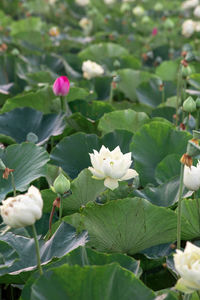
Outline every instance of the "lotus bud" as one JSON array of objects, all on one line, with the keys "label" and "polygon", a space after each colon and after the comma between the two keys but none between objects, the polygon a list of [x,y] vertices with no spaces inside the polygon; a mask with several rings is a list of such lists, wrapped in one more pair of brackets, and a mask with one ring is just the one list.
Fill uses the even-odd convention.
[{"label": "lotus bud", "polygon": [[196,102],[196,107],[199,108],[200,108],[200,97],[197,97]]},{"label": "lotus bud", "polygon": [[145,24],[145,23],[149,23],[151,20],[149,16],[143,16],[143,17],[141,21],[141,22]]},{"label": "lotus bud", "polygon": [[194,130],[193,131],[193,139],[197,139],[196,140],[200,139],[200,131]]},{"label": "lotus bud", "polygon": [[190,157],[194,157],[200,154],[200,148],[198,144],[198,141],[193,139],[193,140],[188,141],[187,147],[187,151],[186,152]]},{"label": "lotus bud", "polygon": [[130,11],[131,8],[129,3],[122,3],[121,7],[120,8],[120,12],[123,13]]},{"label": "lotus bud", "polygon": [[186,78],[191,75],[193,71],[192,70],[190,66],[189,65],[185,67],[182,65],[181,67],[181,71],[183,78]]},{"label": "lotus bud", "polygon": [[159,2],[157,2],[154,7],[154,10],[157,11],[162,11],[163,9],[163,4]]},{"label": "lotus bud", "polygon": [[29,142],[36,144],[38,141],[38,137],[35,133],[31,132],[30,132],[27,134],[26,141]]},{"label": "lotus bud", "polygon": [[69,79],[65,76],[60,76],[60,77],[56,79],[53,85],[53,91],[56,96],[65,96],[69,93],[70,85]]},{"label": "lotus bud", "polygon": [[196,103],[190,95],[184,102],[183,105],[183,110],[186,112],[191,113],[195,111],[196,111]]},{"label": "lotus bud", "polygon": [[53,189],[57,194],[61,194],[62,195],[67,192],[69,191],[70,187],[70,181],[61,173],[55,180],[53,185]]},{"label": "lotus bud", "polygon": [[169,18],[165,20],[167,21],[164,22],[164,28],[168,30],[170,30],[174,28],[174,22]]}]

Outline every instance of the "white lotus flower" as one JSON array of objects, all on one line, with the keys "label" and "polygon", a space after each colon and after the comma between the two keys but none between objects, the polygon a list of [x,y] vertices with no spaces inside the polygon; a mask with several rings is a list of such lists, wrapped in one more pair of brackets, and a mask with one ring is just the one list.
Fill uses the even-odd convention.
[{"label": "white lotus flower", "polygon": [[184,250],[184,252],[180,250],[176,250],[176,254],[174,256],[174,261],[176,270],[177,270],[181,277],[178,281],[175,288],[186,293],[191,293],[196,290],[200,290],[200,248],[196,246],[189,242],[187,242],[186,247]]},{"label": "white lotus flower", "polygon": [[89,79],[100,76],[104,73],[104,69],[98,64],[90,60],[86,60],[88,61],[84,61],[82,66],[83,76],[84,78]]},{"label": "white lotus flower", "polygon": [[90,0],[75,0],[76,4],[80,6],[85,6],[89,4],[90,2]]},{"label": "white lotus flower", "polygon": [[89,34],[92,29],[93,25],[93,24],[92,20],[89,19],[85,17],[83,17],[79,22],[80,27],[81,27],[86,35]]},{"label": "white lotus flower", "polygon": [[139,17],[144,15],[145,13],[145,11],[143,7],[141,6],[135,6],[137,7],[133,8],[132,13],[133,11],[133,14]]},{"label": "white lotus flower", "polygon": [[34,224],[36,220],[40,219],[42,215],[43,201],[40,192],[36,187],[32,186],[31,186],[26,194],[19,195],[15,197],[10,197],[5,200],[2,201],[3,206],[0,206],[0,213],[3,219],[4,223],[14,228],[29,226]]},{"label": "white lotus flower", "polygon": [[200,18],[200,5],[196,6],[196,7],[193,13],[195,17]]},{"label": "white lotus flower", "polygon": [[191,34],[193,34],[195,30],[196,24],[193,20],[189,19],[187,20],[184,22],[183,21],[182,28],[182,33],[185,37],[189,37],[193,35]]},{"label": "white lotus flower", "polygon": [[200,32],[200,22],[196,22],[195,26],[195,30],[196,32]]},{"label": "white lotus flower", "polygon": [[196,168],[195,166],[187,167],[185,164],[184,169],[184,173],[183,182],[184,184],[189,190],[196,191],[200,188],[200,162],[198,162]]},{"label": "white lotus flower", "polygon": [[187,10],[195,7],[199,4],[199,0],[186,0],[188,1],[184,1],[181,6],[182,11],[183,10]]},{"label": "white lotus flower", "polygon": [[121,151],[119,145],[112,151],[111,151],[103,145],[99,152],[93,149],[94,154],[89,154],[90,156],[92,167],[87,168],[91,171],[92,175],[93,173],[93,178],[103,180],[104,178],[104,185],[110,189],[113,190],[119,186],[118,181],[128,180],[139,175],[135,170],[129,168],[132,163],[131,156],[131,152],[124,154]]}]

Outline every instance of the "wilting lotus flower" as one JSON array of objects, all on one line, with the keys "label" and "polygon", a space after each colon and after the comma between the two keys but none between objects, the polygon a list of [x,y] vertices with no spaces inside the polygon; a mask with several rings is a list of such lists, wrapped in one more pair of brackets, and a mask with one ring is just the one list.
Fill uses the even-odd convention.
[{"label": "wilting lotus flower", "polygon": [[104,73],[104,69],[98,64],[90,60],[86,60],[88,61],[84,61],[82,66],[83,76],[84,78],[89,79],[100,76]]},{"label": "wilting lotus flower", "polygon": [[60,33],[59,29],[58,28],[54,26],[55,27],[50,28],[49,33],[49,35],[55,37],[59,35]]},{"label": "wilting lotus flower", "polygon": [[43,201],[40,192],[36,187],[32,186],[31,186],[26,194],[19,195],[15,197],[10,197],[5,200],[2,201],[3,206],[0,206],[0,213],[3,219],[4,223],[14,228],[29,226],[34,224],[36,220],[40,219],[42,215]]},{"label": "wilting lotus flower", "polygon": [[184,173],[183,182],[186,187],[190,190],[193,191],[197,191],[200,187],[200,162],[198,162],[196,168],[195,166],[187,167],[185,164],[184,169]]},{"label": "wilting lotus flower", "polygon": [[131,156],[131,152],[124,154],[121,151],[119,145],[112,151],[111,151],[103,145],[98,153],[95,149],[93,154],[90,154],[91,164],[92,162],[92,167],[87,168],[91,171],[92,175],[93,173],[93,178],[101,180],[105,179],[104,180],[104,185],[110,189],[113,190],[119,186],[118,181],[128,180],[139,175],[134,169],[129,169],[132,163]]},{"label": "wilting lotus flower", "polygon": [[56,79],[53,85],[53,91],[56,96],[64,96],[68,94],[70,88],[70,84],[69,79],[65,76],[60,76],[60,77]]},{"label": "wilting lotus flower", "polygon": [[193,35],[192,34],[195,32],[195,28],[196,24],[193,20],[189,19],[185,21],[182,25],[182,33],[185,37],[189,37]]},{"label": "wilting lotus flower", "polygon": [[76,4],[78,4],[80,6],[85,6],[89,4],[90,2],[90,0],[75,0]]},{"label": "wilting lotus flower", "polygon": [[176,270],[177,270],[181,277],[178,281],[175,287],[177,289],[183,292],[187,293],[191,293],[197,290],[200,290],[200,248],[196,246],[189,242],[187,242],[184,252],[180,250],[176,250],[176,254],[174,256],[174,261]]}]

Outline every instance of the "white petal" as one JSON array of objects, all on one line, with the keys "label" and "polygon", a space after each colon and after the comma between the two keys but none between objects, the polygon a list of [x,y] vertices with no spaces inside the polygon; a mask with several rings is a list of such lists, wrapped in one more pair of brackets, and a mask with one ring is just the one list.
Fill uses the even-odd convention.
[{"label": "white petal", "polygon": [[100,179],[104,179],[105,178],[105,174],[101,173],[100,171],[95,169],[91,167],[88,168],[93,175],[95,177]]},{"label": "white petal", "polygon": [[120,181],[124,180],[128,180],[132,178],[134,178],[139,175],[134,169],[128,169],[126,174],[120,179]]},{"label": "white petal", "polygon": [[104,181],[104,185],[110,189],[112,190],[116,189],[119,185],[117,180],[115,179],[114,179],[107,177]]}]

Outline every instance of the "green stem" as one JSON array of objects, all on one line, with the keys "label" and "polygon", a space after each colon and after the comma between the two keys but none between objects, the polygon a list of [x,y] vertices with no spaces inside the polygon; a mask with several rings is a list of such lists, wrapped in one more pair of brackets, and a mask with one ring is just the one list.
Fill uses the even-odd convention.
[{"label": "green stem", "polygon": [[200,299],[200,291],[197,291],[198,298]]},{"label": "green stem", "polygon": [[199,128],[199,121],[200,113],[200,109],[198,108],[197,107],[197,112],[196,125],[196,130],[200,129]]},{"label": "green stem", "polygon": [[12,172],[10,173],[11,177],[11,182],[13,189],[13,196],[16,197],[16,189],[14,177],[13,173]]},{"label": "green stem", "polygon": [[177,222],[177,249],[180,249],[181,243],[181,203],[182,199],[183,185],[183,179],[184,169],[184,165],[182,164],[181,163],[180,179],[179,190],[178,201],[178,205]]},{"label": "green stem", "polygon": [[181,91],[182,79],[181,64],[180,64],[178,69],[177,88],[176,106],[176,126],[178,126],[178,116],[179,102],[181,98]]},{"label": "green stem", "polygon": [[40,255],[39,244],[38,242],[36,229],[34,223],[32,226],[33,233],[35,244],[37,259],[37,261],[38,269],[41,276],[43,273],[43,271],[41,265]]},{"label": "green stem", "polygon": [[163,85],[162,92],[162,103],[166,102],[165,101],[165,92],[164,87]]},{"label": "green stem", "polygon": [[67,112],[65,100],[65,97],[64,96],[60,96],[61,107],[61,111],[65,113]]},{"label": "green stem", "polygon": [[110,91],[109,99],[109,103],[112,104],[113,100],[113,82],[111,82]]},{"label": "green stem", "polygon": [[88,265],[89,265],[89,262],[87,252],[85,246],[83,246],[82,249],[82,253],[81,254],[83,266]]},{"label": "green stem", "polygon": [[62,213],[63,203],[63,199],[60,195],[59,198],[60,196],[60,201],[59,214],[59,219],[61,222],[62,217]]}]

